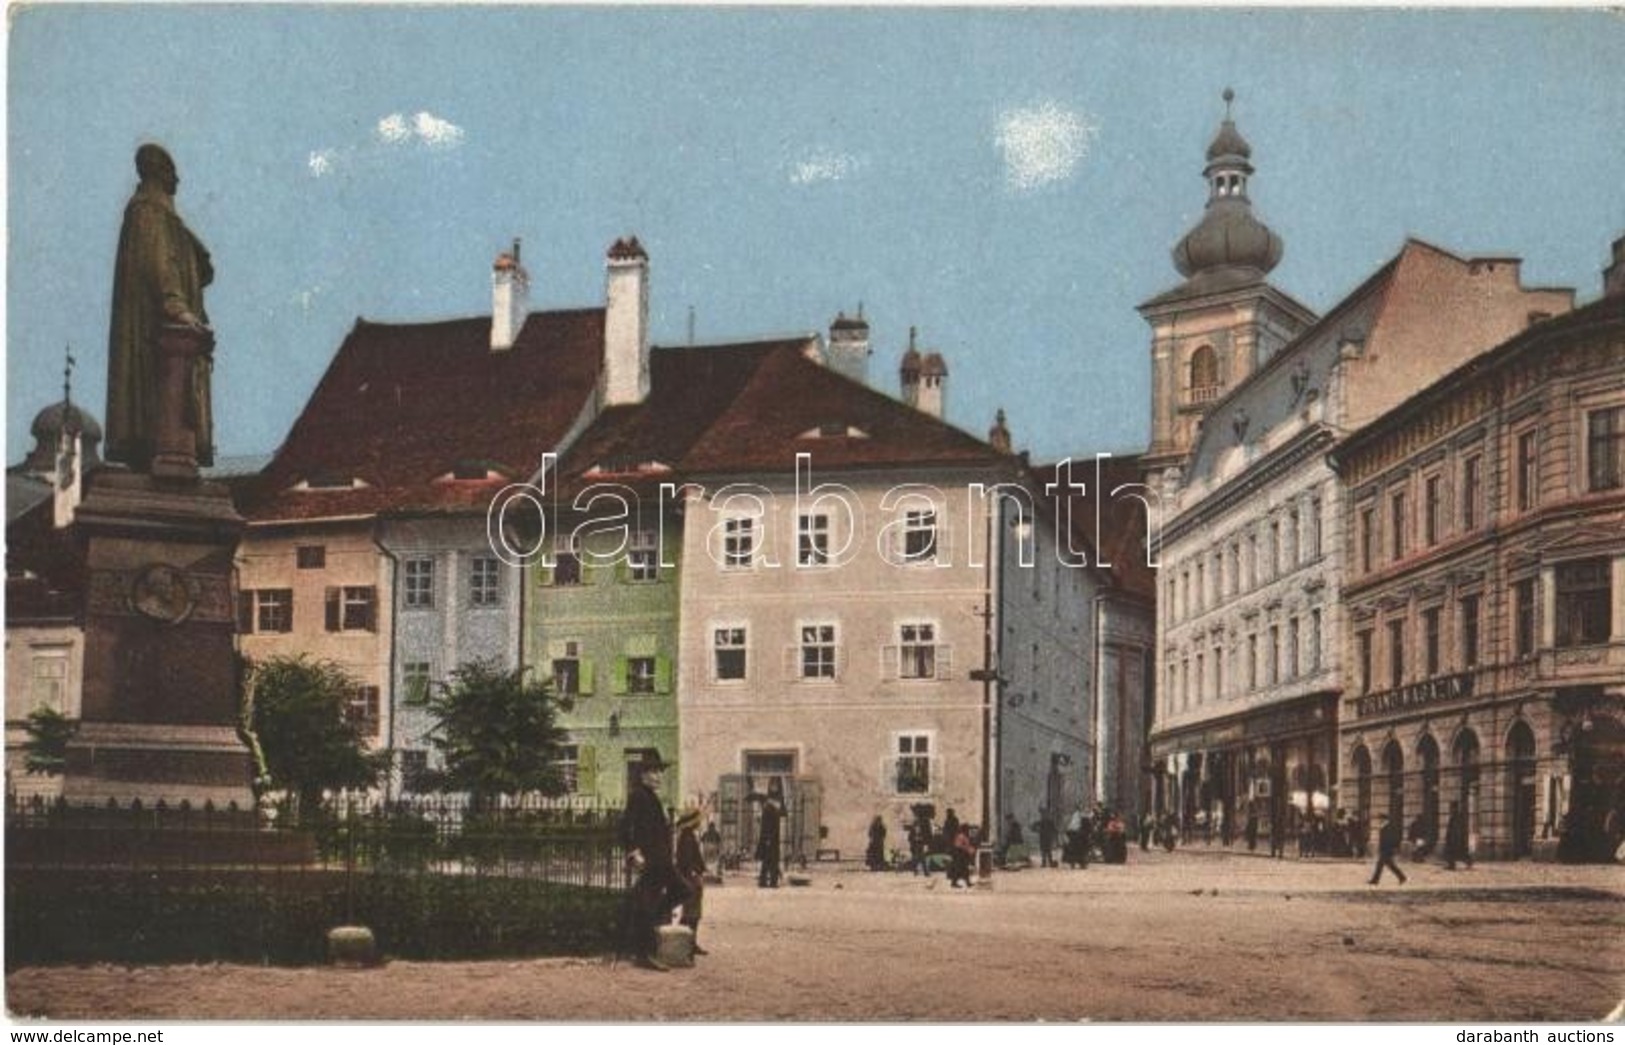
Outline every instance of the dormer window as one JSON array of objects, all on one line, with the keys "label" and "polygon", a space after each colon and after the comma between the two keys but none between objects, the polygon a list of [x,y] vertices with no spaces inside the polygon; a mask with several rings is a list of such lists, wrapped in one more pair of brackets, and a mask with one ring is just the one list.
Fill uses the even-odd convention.
[{"label": "dormer window", "polygon": [[477,459],[460,459],[454,463],[450,471],[436,477],[434,482],[451,482],[456,481],[475,482],[502,481],[512,477],[511,470],[495,462]]},{"label": "dormer window", "polygon": [[855,426],[850,425],[844,422],[832,421],[826,421],[813,428],[799,434],[798,439],[834,439],[843,438],[864,439],[871,438],[867,432]]},{"label": "dormer window", "polygon": [[289,489],[294,492],[307,492],[366,488],[370,485],[360,478],[342,475],[337,473],[322,472],[313,474],[301,479]]}]

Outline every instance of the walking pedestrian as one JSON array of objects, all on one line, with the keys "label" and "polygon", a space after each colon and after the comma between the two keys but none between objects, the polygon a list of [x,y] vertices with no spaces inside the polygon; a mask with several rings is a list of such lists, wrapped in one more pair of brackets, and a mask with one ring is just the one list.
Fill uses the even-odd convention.
[{"label": "walking pedestrian", "polygon": [[698,808],[689,807],[676,820],[675,870],[683,888],[681,924],[688,927],[694,935],[693,955],[702,956],[708,953],[698,942],[698,929],[702,913],[705,874],[707,866],[696,831],[703,817]]},{"label": "walking pedestrian", "polygon": [[964,826],[959,826],[951,845],[949,879],[952,888],[971,888],[970,872],[973,865],[976,848],[970,837],[970,830]]},{"label": "walking pedestrian", "polygon": [[1395,858],[1401,846],[1401,836],[1399,825],[1385,813],[1378,815],[1379,830],[1378,839],[1378,856],[1368,884],[1375,886],[1379,883],[1382,871],[1386,868],[1398,878],[1401,885],[1406,883],[1407,877],[1397,864]]},{"label": "walking pedestrian", "polygon": [[657,926],[668,923],[672,911],[684,893],[675,869],[671,828],[657,792],[662,782],[665,765],[657,751],[649,749],[634,766],[635,783],[629,791],[622,823],[622,838],[628,866],[637,876],[629,895],[628,944],[636,965],[662,973],[670,969],[655,956],[658,942]]}]

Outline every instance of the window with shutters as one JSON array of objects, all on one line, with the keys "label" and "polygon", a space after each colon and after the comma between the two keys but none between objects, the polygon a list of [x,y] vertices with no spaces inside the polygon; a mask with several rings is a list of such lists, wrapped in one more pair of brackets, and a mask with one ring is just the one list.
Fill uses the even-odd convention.
[{"label": "window with shutters", "polygon": [[920,732],[916,733],[899,733],[894,735],[894,772],[893,776],[894,792],[899,795],[929,794],[931,789],[933,745],[931,733]]},{"label": "window with shutters", "polygon": [[904,679],[938,679],[938,651],[936,626],[934,622],[907,622],[899,624],[898,675]]},{"label": "window with shutters", "polygon": [[376,631],[376,589],[371,586],[345,586],[326,588],[326,630],[330,632],[355,631]]},{"label": "window with shutters", "polygon": [[582,667],[577,646],[573,643],[567,643],[564,654],[552,659],[551,666],[554,694],[560,696],[576,696],[582,693]]},{"label": "window with shutters", "polygon": [[255,593],[255,631],[263,633],[286,633],[292,631],[293,621],[293,593],[291,589],[257,589]]},{"label": "window with shutters", "polygon": [[651,694],[656,692],[656,659],[653,655],[627,658],[627,692],[634,694]]}]

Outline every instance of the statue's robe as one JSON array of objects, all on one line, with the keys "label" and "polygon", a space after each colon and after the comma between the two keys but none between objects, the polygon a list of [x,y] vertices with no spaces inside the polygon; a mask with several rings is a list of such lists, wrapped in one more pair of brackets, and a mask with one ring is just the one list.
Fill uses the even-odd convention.
[{"label": "statue's robe", "polygon": [[[173,198],[155,183],[143,182],[127,204],[117,252],[109,343],[109,365],[105,459],[123,462],[138,471],[148,471],[155,448],[161,399],[159,337],[164,324],[182,322],[188,315],[207,325],[202,293],[214,275],[208,252],[175,211]],[[212,360],[207,353],[196,358],[189,386],[184,424],[195,433],[198,464],[213,464],[213,444],[211,392]]]}]

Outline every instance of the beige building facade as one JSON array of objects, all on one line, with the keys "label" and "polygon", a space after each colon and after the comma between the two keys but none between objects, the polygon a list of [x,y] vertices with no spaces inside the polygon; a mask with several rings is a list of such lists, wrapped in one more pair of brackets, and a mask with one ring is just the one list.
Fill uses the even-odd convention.
[{"label": "beige building facade", "polygon": [[1479,360],[1455,371],[1370,424],[1335,451],[1335,460],[1349,492],[1345,507],[1348,684],[1342,697],[1339,748],[1347,801],[1440,838],[1453,805],[1466,817],[1474,850],[1489,857],[1559,856],[1566,859],[1609,859],[1625,830],[1625,577],[1625,297],[1616,294],[1567,315],[1541,320]]}]

